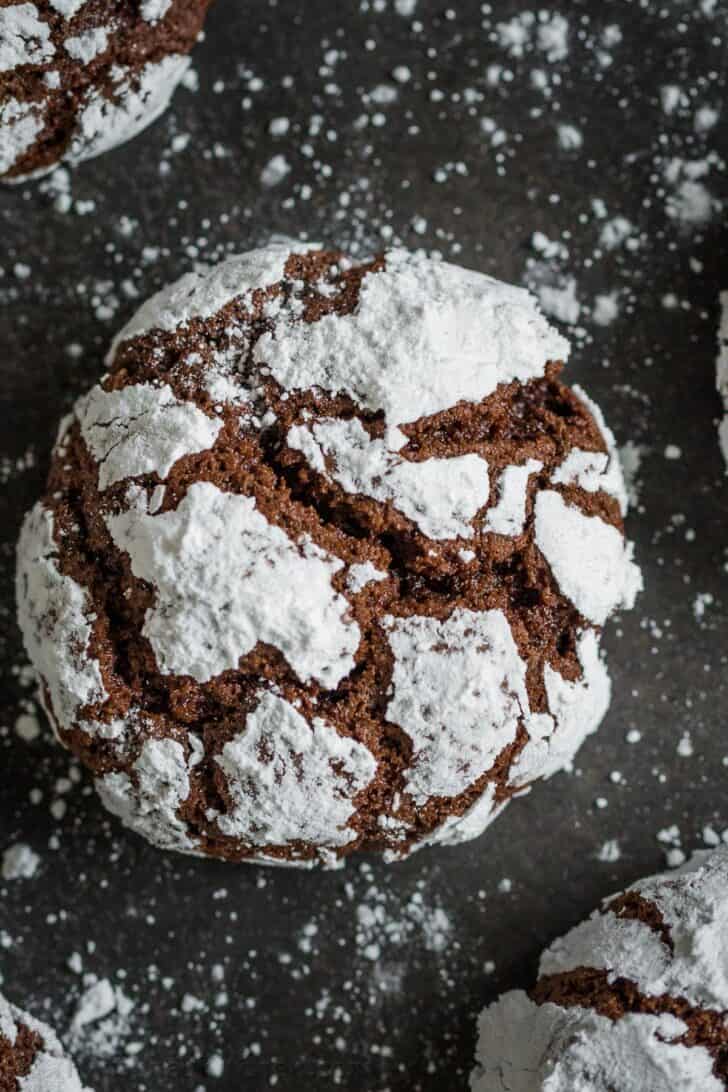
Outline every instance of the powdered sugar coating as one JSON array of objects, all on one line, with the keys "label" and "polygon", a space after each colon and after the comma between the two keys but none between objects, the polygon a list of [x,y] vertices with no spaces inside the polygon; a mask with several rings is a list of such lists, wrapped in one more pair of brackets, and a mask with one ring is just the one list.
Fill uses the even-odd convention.
[{"label": "powdered sugar coating", "polygon": [[717,1016],[719,1025],[728,1004],[728,848],[709,853],[699,853],[682,869],[637,882],[628,891],[645,902],[660,923],[659,929],[643,918],[625,917],[611,909],[612,900],[542,954],[539,975],[580,974],[580,967],[607,972],[608,982],[623,978],[634,984],[644,998],[657,999],[664,1010],[654,1015],[628,1011],[614,1020],[592,1011],[587,1000],[573,1007],[547,1002],[539,1006],[520,991],[506,994],[482,1013],[476,1067],[471,1080],[472,1092],[570,1092],[577,1087],[585,1092],[657,1092],[722,1090],[725,1083],[716,1075],[710,1042],[666,1009],[673,1001],[686,1020],[704,1013]]},{"label": "powdered sugar coating", "polygon": [[536,496],[535,507],[536,543],[551,567],[554,576],[561,589],[585,618],[597,625],[603,625],[610,614],[617,609],[632,607],[642,584],[640,572],[632,559],[632,550],[618,530],[598,517],[585,515],[554,491],[543,491]]},{"label": "powdered sugar coating", "polygon": [[[17,106],[11,110],[7,101],[0,108],[0,176],[9,173],[11,182],[38,177],[56,168],[60,162],[78,163],[125,143],[153,122],[166,108],[189,63],[183,49],[193,44],[209,0],[193,5],[184,0],[173,6],[172,0],[146,0],[138,11],[135,4],[97,17],[105,21],[90,26],[76,19],[84,0],[49,0],[52,11],[27,2],[0,7],[0,73],[18,71],[18,80],[27,82],[29,94],[17,94],[25,109],[21,124]],[[57,57],[56,66],[51,72],[46,66]],[[138,16],[145,20],[146,28],[140,31]],[[155,29],[163,18],[166,28]]]},{"label": "powdered sugar coating", "polygon": [[555,1005],[536,1006],[523,992],[513,991],[485,1010],[480,1017],[476,1064],[470,1083],[471,1092],[577,1092],[690,1092],[722,1092],[724,1085],[712,1073],[713,1059],[703,1047],[688,1047],[679,1042],[688,1028],[672,1015],[629,1014],[616,1023],[587,1009],[562,1009]]},{"label": "powdered sugar coating", "polygon": [[191,754],[188,759],[181,744],[168,738],[147,740],[133,766],[133,779],[125,773],[112,772],[97,781],[97,790],[106,808],[122,820],[125,825],[161,848],[195,853],[195,845],[187,833],[187,826],[177,815],[179,807],[188,798],[190,790],[189,771],[202,755],[202,744],[194,737],[190,737]]},{"label": "powdered sugar coating", "polygon": [[[291,249],[287,244],[272,243],[267,246],[228,258],[212,268],[188,273],[175,282],[162,289],[142,305],[112,343],[109,360],[113,359],[118,345],[127,340],[154,329],[170,331],[186,325],[194,319],[210,317],[235,298],[244,299],[256,290],[274,284],[282,279]],[[307,248],[304,244],[296,248],[304,253]]]},{"label": "powdered sugar coating", "polygon": [[227,835],[260,846],[280,846],[305,840],[324,850],[344,846],[356,836],[347,823],[356,810],[352,799],[370,783],[376,771],[376,762],[370,751],[358,741],[340,735],[330,724],[318,716],[309,722],[288,702],[273,693],[262,693],[255,709],[247,716],[245,730],[228,742],[215,760],[224,774],[234,807],[227,814],[218,816],[217,825]]},{"label": "powdered sugar coating", "polygon": [[18,545],[18,564],[16,588],[19,621],[27,653],[43,681],[54,720],[61,728],[70,728],[84,705],[104,702],[106,694],[99,664],[88,651],[94,617],[89,607],[86,591],[69,577],[60,572],[56,560],[57,550],[53,535],[53,516],[39,502],[25,518]]},{"label": "powdered sugar coating", "polygon": [[154,472],[164,479],[174,463],[184,455],[206,450],[213,446],[222,426],[221,421],[209,417],[193,404],[178,401],[169,386],[156,387],[149,384],[139,384],[108,392],[98,385],[78,402],[75,410],[84,440],[99,465],[99,488],[103,490],[123,479]]},{"label": "powdered sugar coating", "polygon": [[0,105],[0,174],[10,169],[20,157],[34,142],[44,124],[42,109],[36,103],[19,101],[15,99],[9,99]]},{"label": "powdered sugar coating", "polygon": [[171,54],[156,62],[150,62],[137,74],[122,68],[115,69],[111,98],[92,88],[83,100],[69,148],[62,158],[71,163],[78,163],[106,152],[133,138],[155,121],[167,108],[174,90],[189,66],[189,60],[186,56]]},{"label": "powdered sugar coating", "polygon": [[83,6],[87,0],[49,0],[51,7],[68,19],[72,18]]},{"label": "powdered sugar coating", "polygon": [[107,517],[107,525],[117,546],[128,553],[134,575],[150,582],[157,591],[156,606],[147,613],[144,632],[153,646],[160,672],[188,675],[202,682],[237,666],[240,659],[261,640],[279,649],[303,681],[314,679],[333,687],[351,670],[360,635],[356,623],[348,617],[348,603],[331,585],[331,578],[342,566],[342,561],[328,556],[310,540],[296,543],[258,511],[253,498],[223,493],[210,483],[193,484],[176,510],[152,516],[133,505],[127,512]]},{"label": "powdered sugar coating", "polygon": [[528,784],[537,777],[547,778],[559,770],[571,769],[575,755],[588,735],[597,730],[609,706],[611,694],[611,684],[605,664],[600,656],[597,636],[593,630],[585,630],[579,637],[577,652],[583,676],[573,682],[564,678],[548,664],[544,667],[544,680],[550,714],[533,714],[529,721],[529,740],[515,761],[512,770],[511,783],[517,786]]},{"label": "powdered sugar coating", "polygon": [[618,501],[622,515],[626,515],[628,508],[628,500],[622,467],[614,434],[607,424],[601,409],[589,396],[583,388],[576,384],[573,388],[583,404],[586,405],[596,422],[607,447],[607,461],[596,459],[594,466],[579,484],[589,492],[601,490],[612,496]]},{"label": "powdered sugar coating", "polygon": [[370,582],[380,582],[387,579],[387,574],[379,570],[370,562],[355,564],[350,567],[347,577],[347,586],[352,593],[357,593]]},{"label": "powdered sugar coating", "polygon": [[498,754],[515,739],[520,718],[529,708],[525,684],[526,666],[518,652],[506,616],[500,611],[475,612],[458,609],[445,621],[415,616],[407,619],[385,618],[384,624],[394,656],[393,692],[387,708],[387,718],[405,729],[413,743],[413,755],[405,780],[407,791],[421,804],[433,796],[457,796],[490,768]]},{"label": "powdered sugar coating", "polygon": [[172,0],[142,0],[140,8],[140,12],[143,19],[151,23],[157,22],[164,18],[168,12],[172,4]]},{"label": "powdered sugar coating", "polygon": [[[435,540],[474,536],[472,521],[479,509],[487,503],[489,492],[488,463],[475,454],[416,462],[406,460],[388,450],[384,441],[372,439],[357,419],[319,422],[311,428],[296,426],[290,430],[287,439],[288,445],[303,452],[314,469],[333,478],[349,493],[366,495],[392,504],[415,523],[425,535]],[[327,469],[327,460],[332,460],[331,470]]]},{"label": "powdered sugar coating", "polygon": [[[313,386],[347,393],[363,408],[373,411],[384,410],[391,438],[398,426],[452,406],[460,401],[481,401],[501,383],[538,377],[549,360],[567,359],[569,344],[546,323],[528,292],[474,272],[398,250],[388,251],[385,270],[365,277],[355,313],[344,316],[327,316],[313,325],[282,326],[260,338],[255,349],[256,361],[267,366],[277,381],[287,390]],[[405,439],[401,432],[388,446],[395,451]]]},{"label": "powdered sugar coating", "polygon": [[40,19],[37,7],[32,2],[0,7],[0,73],[10,71],[21,66],[45,63],[53,57],[55,50],[50,37],[50,26]]},{"label": "powdered sugar coating", "polygon": [[597,913],[554,944],[542,957],[541,973],[552,973],[579,965],[588,957],[590,965],[608,971],[611,977],[625,977],[636,982],[642,992],[654,996],[665,994],[684,997],[693,1005],[720,1011],[728,1010],[728,852],[720,850],[710,855],[703,855],[687,869],[642,881],[633,888],[657,907],[671,936],[674,947],[670,951],[660,936],[641,923]]},{"label": "powdered sugar coating", "polygon": [[70,57],[86,65],[109,47],[109,35],[107,29],[102,26],[91,28],[80,35],[67,38],[64,42],[64,47]]},{"label": "powdered sugar coating", "polygon": [[20,1024],[41,1038],[41,1046],[32,1061],[29,1072],[17,1080],[18,1092],[91,1092],[84,1089],[74,1063],[66,1053],[54,1032],[46,1025],[10,1003],[0,994],[0,1036],[4,1037],[12,1047],[16,1041]]},{"label": "powdered sugar coating", "polygon": [[716,378],[717,388],[723,404],[724,415],[718,429],[720,446],[728,471],[728,292],[721,292],[720,297],[720,323],[718,335],[719,351],[716,364]]},{"label": "powdered sugar coating", "polygon": [[530,476],[543,468],[539,460],[529,459],[523,466],[516,465],[507,467],[500,476],[498,487],[498,502],[488,510],[483,529],[489,532],[509,536],[515,536],[522,533],[526,516],[527,489]]},{"label": "powdered sugar coating", "polygon": [[[361,268],[286,242],[233,258],[216,268],[188,275],[147,302],[114,342],[108,375],[78,405],[60,435],[48,507],[60,506],[72,542],[83,542],[86,519],[109,564],[97,581],[94,556],[71,557],[73,571],[88,569],[112,652],[120,626],[126,647],[107,673],[112,696],[102,710],[81,711],[73,724],[111,764],[96,772],[103,800],[128,826],[168,847],[245,859],[317,858],[329,864],[359,845],[385,849],[390,860],[428,844],[451,844],[479,834],[530,782],[570,766],[578,746],[602,719],[610,694],[591,616],[578,621],[555,589],[540,600],[534,585],[545,571],[539,544],[559,581],[562,566],[600,566],[592,538],[562,548],[560,515],[553,544],[541,544],[534,530],[542,497],[574,498],[569,511],[609,533],[615,558],[627,557],[614,504],[583,486],[603,479],[612,455],[586,476],[567,462],[574,435],[598,449],[599,429],[547,364],[559,345],[526,294],[462,270],[395,253]],[[260,345],[268,335],[279,347],[327,322],[341,325],[341,374],[358,352],[374,378],[351,370],[343,397],[327,397],[317,354],[302,388],[288,390]],[[392,374],[381,363],[371,307],[389,307],[390,296],[399,301]],[[507,456],[493,427],[511,405],[537,440],[519,462],[519,426],[505,434],[516,442]],[[551,413],[552,396],[571,406],[568,426]],[[191,747],[204,738],[205,760],[196,772],[190,765]],[[551,626],[534,657],[533,626]],[[405,370],[405,346],[426,354]],[[415,417],[440,407],[449,412],[437,422]],[[73,482],[75,464],[85,479],[80,496]],[[414,406],[405,413],[405,380]],[[479,400],[496,383],[494,399]]]}]

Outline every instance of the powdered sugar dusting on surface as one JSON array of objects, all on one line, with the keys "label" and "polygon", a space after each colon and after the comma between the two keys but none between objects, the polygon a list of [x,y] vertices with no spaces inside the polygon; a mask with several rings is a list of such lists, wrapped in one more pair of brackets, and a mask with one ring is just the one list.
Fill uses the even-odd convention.
[{"label": "powdered sugar dusting on surface", "polygon": [[69,728],[84,705],[104,701],[107,696],[98,662],[87,653],[93,619],[84,589],[69,577],[62,574],[57,567],[52,515],[38,503],[26,517],[18,545],[19,562],[16,583],[19,619],[27,652],[47,687],[50,710],[62,728]]},{"label": "powdered sugar dusting on surface", "polygon": [[447,408],[461,401],[480,401],[504,382],[541,377],[547,361],[567,358],[569,344],[547,325],[527,292],[463,268],[392,250],[386,256],[386,269],[365,276],[355,314],[325,317],[313,324],[278,325],[275,334],[264,333],[256,345],[255,356],[286,390],[316,386],[332,391],[347,391],[364,409],[384,411],[390,434],[388,446],[395,450],[403,445],[406,437],[393,435],[398,426]]},{"label": "powdered sugar dusting on surface", "polygon": [[21,102],[10,97],[0,104],[0,173],[9,170],[34,142],[44,125],[42,109],[32,102]]},{"label": "powdered sugar dusting on surface", "polygon": [[697,1092],[722,1092],[724,1085],[712,1074],[713,1060],[704,1047],[687,1047],[679,1041],[688,1032],[685,1024],[670,1015],[629,1014],[616,1022],[585,1008],[564,1009],[548,1004],[539,1007],[523,993],[515,991],[504,996],[480,1015],[476,1067],[471,1078],[471,1092],[539,1092],[547,1086],[550,1092],[574,1092],[575,1088],[588,1088],[590,1092],[609,1092],[616,1087],[622,1092]]},{"label": "powdered sugar dusting on surface", "polygon": [[669,948],[659,934],[643,922],[623,919],[611,913],[597,913],[547,949],[541,960],[541,974],[559,973],[581,964],[607,970],[611,976],[628,978],[636,983],[642,992],[651,996],[668,995],[687,998],[692,1005],[721,1011],[726,1008],[728,996],[728,955],[725,950],[725,927],[728,916],[728,850],[718,850],[714,855],[699,854],[689,863],[674,872],[641,881],[629,888],[656,905],[675,947]]},{"label": "powdered sugar dusting on surface", "polygon": [[[713,1074],[713,1057],[701,1042],[685,1042],[689,1027],[669,1013],[655,1016],[629,1012],[615,1020],[600,1016],[587,1005],[565,1008],[549,1002],[539,1007],[519,990],[505,995],[481,1014],[475,1070],[471,1082],[472,1092],[537,1092],[547,1084],[557,1092],[568,1092],[588,1079],[588,1087],[596,1092],[606,1092],[615,1087],[631,1092],[648,1088],[663,1092],[723,1089],[723,1082]],[[647,921],[620,917],[608,904],[545,951],[540,962],[540,975],[563,974],[585,967],[607,971],[611,982],[620,977],[634,983],[644,997],[686,999],[699,1018],[701,1010],[721,1014],[728,1003],[728,953],[725,942],[728,917],[728,849],[719,849],[712,854],[700,853],[680,870],[638,882],[628,889],[656,908],[670,941]]]},{"label": "powdered sugar dusting on surface", "polygon": [[538,460],[530,459],[522,466],[512,466],[506,467],[499,478],[497,503],[488,510],[484,525],[485,530],[492,533],[509,536],[516,536],[522,533],[525,521],[528,483],[531,474],[537,473],[542,469],[542,465]]},{"label": "powdered sugar dusting on surface", "polygon": [[122,479],[154,472],[164,479],[176,460],[183,456],[205,450],[213,446],[222,427],[222,422],[209,417],[194,405],[177,400],[169,386],[155,387],[149,384],[139,384],[108,392],[97,386],[76,405],[75,413],[79,421],[83,438],[99,465],[99,488],[103,490]]},{"label": "powdered sugar dusting on surface", "polygon": [[29,1071],[18,1082],[19,1092],[85,1092],[74,1064],[65,1052],[55,1033],[47,1026],[13,1005],[0,994],[0,1033],[12,1046],[16,1041],[19,1025],[23,1025],[40,1037],[42,1044],[32,1060]]},{"label": "powdered sugar dusting on surface", "polygon": [[25,65],[41,64],[48,61],[53,57],[55,50],[50,37],[50,26],[40,19],[37,7],[32,2],[0,7],[0,72],[6,72]]},{"label": "powdered sugar dusting on surface", "polygon": [[87,64],[108,48],[109,40],[107,28],[100,26],[89,29],[80,35],[67,38],[64,42],[64,47],[70,57],[82,63]]},{"label": "powdered sugar dusting on surface", "polygon": [[347,824],[354,812],[353,797],[368,785],[376,771],[376,762],[370,751],[357,741],[340,735],[332,725],[317,717],[310,723],[288,702],[273,693],[262,693],[256,708],[247,715],[245,730],[225,744],[216,761],[224,774],[234,805],[228,814],[218,816],[217,824],[225,834],[262,846],[282,846],[300,841],[308,841],[319,847],[325,858],[325,850],[347,844],[357,835]]},{"label": "powdered sugar dusting on surface", "polygon": [[405,776],[407,790],[419,804],[434,796],[457,796],[489,769],[500,751],[515,739],[521,715],[529,709],[525,683],[526,667],[519,654],[505,615],[499,611],[474,612],[457,608],[446,621],[416,616],[407,619],[385,618],[384,623],[395,658],[392,696],[387,708],[387,718],[402,727],[412,740],[413,754],[411,765]]},{"label": "powdered sugar dusting on surface", "polygon": [[347,586],[352,593],[357,593],[370,582],[380,582],[387,579],[387,574],[379,570],[370,562],[365,562],[350,566],[347,577]]},{"label": "powdered sugar dusting on surface", "polygon": [[165,111],[176,87],[189,67],[189,59],[185,56],[172,54],[154,62],[148,62],[138,75],[119,67],[115,70],[111,97],[93,89],[88,92],[82,101],[76,129],[71,139],[69,151],[62,157],[70,163],[77,163],[104,153],[131,139],[150,125]]},{"label": "powdered sugar dusting on surface", "polygon": [[154,23],[163,19],[171,7],[173,0],[142,0],[140,11],[143,19],[149,22]]},{"label": "powdered sugar dusting on surface", "polygon": [[129,553],[133,573],[156,587],[157,604],[148,611],[143,631],[153,646],[161,672],[189,675],[201,682],[232,668],[261,641],[277,646],[303,681],[314,678],[332,687],[351,670],[359,638],[358,625],[347,617],[348,602],[334,590],[330,579],[344,564],[305,539],[297,544],[258,511],[253,498],[223,493],[210,483],[193,483],[176,510],[152,516],[135,507],[106,521],[116,545]]},{"label": "powdered sugar dusting on surface", "polygon": [[719,426],[719,440],[722,453],[728,470],[728,291],[720,294],[720,322],[718,334],[719,351],[717,360],[716,371],[717,388],[723,404],[724,417]]},{"label": "powdered sugar dusting on surface", "polygon": [[[333,478],[349,493],[369,495],[380,501],[388,501],[417,524],[422,533],[434,539],[474,536],[472,521],[479,509],[487,503],[489,492],[488,463],[476,454],[444,459],[432,459],[416,462],[406,460],[388,451],[384,441],[372,439],[357,419],[317,422],[311,429],[298,425],[290,430],[287,439],[289,445],[305,454],[312,467]],[[327,471],[326,459],[332,460],[332,469]]]},{"label": "powdered sugar dusting on surface", "polygon": [[547,664],[544,669],[544,682],[548,701],[549,715],[533,714],[528,722],[529,740],[515,761],[511,772],[511,783],[518,786],[527,784],[537,777],[548,778],[561,769],[571,769],[574,758],[586,737],[596,731],[608,709],[611,695],[611,685],[606,667],[600,656],[597,636],[593,630],[586,630],[579,637],[577,652],[583,676],[575,681],[569,681]]},{"label": "powdered sugar dusting on surface", "polygon": [[537,495],[535,503],[536,543],[547,560],[560,587],[585,618],[602,626],[611,612],[622,607],[632,607],[642,584],[640,571],[632,560],[632,549],[617,529],[596,516],[588,516],[566,503],[561,495],[553,491],[544,491]]},{"label": "powdered sugar dusting on surface", "polygon": [[105,806],[127,826],[162,848],[194,853],[194,842],[188,837],[186,825],[178,817],[177,812],[181,804],[186,801],[190,791],[189,770],[201,756],[202,745],[191,736],[192,754],[188,759],[181,744],[172,739],[148,739],[134,765],[134,781],[125,773],[112,772],[97,780],[96,787]]},{"label": "powdered sugar dusting on surface", "polygon": [[213,268],[189,273],[151,297],[136,313],[115,339],[108,358],[113,358],[117,346],[124,341],[153,329],[172,330],[187,324],[193,319],[210,317],[234,299],[243,298],[256,290],[279,282],[284,277],[285,264],[291,252],[289,244],[273,244],[228,259]]}]

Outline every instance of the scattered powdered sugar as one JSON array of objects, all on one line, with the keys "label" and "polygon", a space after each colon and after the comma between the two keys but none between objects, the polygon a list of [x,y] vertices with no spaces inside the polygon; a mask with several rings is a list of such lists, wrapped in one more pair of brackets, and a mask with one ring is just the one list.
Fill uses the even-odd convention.
[{"label": "scattered powdered sugar", "polygon": [[[437,540],[473,536],[472,520],[480,508],[487,503],[489,494],[488,463],[478,455],[471,454],[445,459],[431,459],[416,462],[407,460],[388,450],[384,441],[372,439],[358,419],[320,421],[310,428],[295,425],[289,432],[287,442],[292,447],[303,452],[314,469],[331,477],[349,493],[367,495],[392,504],[415,523],[424,535]],[[332,470],[327,470],[327,459],[334,460]]]},{"label": "scattered powdered sugar", "polygon": [[57,567],[52,515],[40,504],[36,504],[25,519],[18,544],[18,564],[16,587],[19,620],[27,653],[47,688],[51,712],[63,729],[71,727],[79,710],[86,704],[104,701],[107,697],[98,662],[88,654],[88,644],[92,630],[93,616],[90,612],[85,591],[71,578],[62,574]]},{"label": "scattered powdered sugar", "polygon": [[596,516],[588,516],[566,502],[558,492],[544,491],[537,495],[535,503],[535,533],[536,543],[551,567],[554,576],[562,591],[574,604],[582,615],[597,625],[603,625],[610,614],[621,607],[631,608],[642,585],[641,573],[632,559],[632,548],[617,529]]},{"label": "scattered powdered sugar", "polygon": [[130,1020],[135,1005],[121,988],[112,984],[108,979],[100,979],[88,974],[84,979],[86,987],[76,1007],[68,1037],[71,1049],[80,1055],[90,1054],[97,1058],[109,1058],[116,1054],[125,1038],[130,1034],[131,1027]]},{"label": "scattered powdered sugar", "polygon": [[397,426],[451,407],[459,401],[481,401],[501,383],[540,377],[548,360],[567,359],[568,342],[547,325],[528,292],[459,267],[397,250],[387,252],[385,270],[365,276],[355,313],[342,316],[326,316],[314,324],[277,325],[274,333],[265,333],[256,344],[254,356],[286,390],[316,386],[332,391],[345,391],[364,408],[374,411],[384,410],[388,427],[387,448],[397,451],[407,441]]},{"label": "scattered powdered sugar", "polygon": [[99,465],[99,487],[102,491],[122,479],[154,472],[164,479],[174,463],[183,456],[206,450],[214,445],[223,423],[211,418],[191,403],[179,402],[168,385],[139,384],[107,392],[97,385],[78,402],[75,410],[84,440]]},{"label": "scattered powdered sugar", "polygon": [[412,740],[413,756],[404,781],[416,803],[424,803],[432,796],[458,796],[491,767],[499,752],[516,738],[520,718],[529,708],[525,683],[526,666],[520,656],[504,613],[494,610],[478,613],[459,608],[445,621],[419,616],[407,618],[385,618],[384,623],[394,655],[393,692],[386,713],[388,719],[401,726]]},{"label": "scattered powdered sugar", "polygon": [[367,960],[378,961],[389,947],[400,947],[411,941],[415,933],[419,935],[426,951],[438,954],[446,950],[450,942],[453,926],[451,919],[441,905],[430,906],[419,892],[415,893],[408,902],[400,908],[392,907],[387,893],[372,885],[366,890],[362,899],[356,906],[356,944],[359,951]]},{"label": "scattered powdered sugar", "polygon": [[176,510],[153,516],[142,510],[140,497],[129,511],[107,517],[107,525],[118,548],[128,551],[134,575],[150,582],[157,589],[156,604],[148,610],[143,631],[153,646],[161,672],[193,676],[200,683],[238,665],[240,659],[261,641],[277,646],[303,681],[314,678],[327,686],[334,686],[353,668],[353,654],[360,640],[358,625],[348,617],[348,602],[332,588],[331,577],[344,565],[305,537],[297,544],[259,512],[253,498],[224,493],[209,483],[194,483]]},{"label": "scattered powdered sugar", "polygon": [[354,812],[353,797],[370,783],[376,772],[376,761],[368,749],[356,740],[340,735],[333,726],[317,716],[310,723],[287,701],[273,693],[263,692],[254,711],[247,714],[245,729],[226,744],[216,761],[224,773],[234,805],[229,814],[217,816],[217,824],[225,834],[258,845],[282,846],[304,840],[324,849],[345,845],[355,837],[355,831],[346,824]]},{"label": "scattered powdered sugar", "polygon": [[16,843],[5,850],[2,855],[2,862],[1,873],[3,880],[31,879],[35,876],[40,862],[40,858],[27,843]]}]

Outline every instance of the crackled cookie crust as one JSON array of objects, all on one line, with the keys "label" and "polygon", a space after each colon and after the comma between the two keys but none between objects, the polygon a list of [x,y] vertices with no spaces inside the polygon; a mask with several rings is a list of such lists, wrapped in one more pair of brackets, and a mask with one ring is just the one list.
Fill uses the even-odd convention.
[{"label": "crackled cookie crust", "polygon": [[61,429],[45,496],[27,518],[19,546],[18,597],[21,626],[57,736],[91,769],[104,803],[132,827],[161,846],[237,860],[332,864],[357,848],[376,849],[395,859],[424,844],[458,842],[479,834],[516,792],[568,765],[586,735],[596,729],[609,703],[609,679],[598,650],[600,628],[614,610],[631,604],[641,581],[621,529],[625,495],[612,435],[585,393],[562,385],[559,375],[569,345],[545,322],[528,293],[473,272],[396,250],[358,265],[335,253],[273,245],[184,278],[149,301],[115,340],[102,381],[81,399]]},{"label": "crackled cookie crust", "polygon": [[13,182],[44,174],[62,162],[74,163],[96,156],[132,138],[162,113],[189,64],[187,55],[198,38],[210,0],[40,0],[17,3],[12,0],[0,0],[0,179]]},{"label": "crackled cookie crust", "polygon": [[623,894],[607,900],[602,908],[546,951],[541,959],[539,980],[529,992],[513,991],[503,996],[481,1014],[476,1068],[470,1081],[473,1092],[598,1092],[721,1092],[728,1087],[728,987],[725,919],[728,914],[728,851],[721,849],[711,854],[699,853],[681,870],[643,880]]}]

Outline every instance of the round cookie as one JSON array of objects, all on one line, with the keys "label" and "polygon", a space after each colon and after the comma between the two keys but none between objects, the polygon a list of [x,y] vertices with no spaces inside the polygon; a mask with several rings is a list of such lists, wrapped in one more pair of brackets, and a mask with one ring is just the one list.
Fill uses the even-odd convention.
[{"label": "round cookie", "polygon": [[62,425],[44,498],[27,517],[20,540],[17,588],[20,624],[58,738],[91,769],[105,805],[131,827],[161,846],[228,859],[331,864],[356,849],[381,850],[392,860],[423,844],[459,842],[479,834],[515,793],[569,765],[585,736],[596,729],[609,703],[609,678],[599,654],[599,630],[613,610],[631,605],[641,579],[623,537],[624,490],[612,436],[589,398],[558,380],[569,345],[542,319],[530,294],[474,272],[396,250],[360,265],[334,253],[272,245],[187,276],[149,301],[119,335],[108,358],[109,371]]},{"label": "round cookie", "polygon": [[120,0],[110,5],[107,0],[0,0],[0,180],[17,181],[47,173],[61,162],[76,163],[95,156],[129,140],[157,118],[166,108],[174,89],[189,65],[187,54],[198,37],[210,0]]},{"label": "round cookie", "polygon": [[12,1005],[0,994],[0,1092],[85,1092],[75,1067],[52,1030],[26,1013]]},{"label": "round cookie", "polygon": [[725,1092],[728,1082],[728,849],[699,853],[682,869],[643,880],[622,894],[607,900],[599,910],[542,954],[539,978],[533,990],[508,992],[482,1013],[471,1092],[654,1092]]}]

